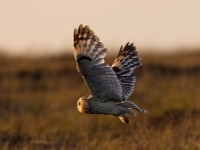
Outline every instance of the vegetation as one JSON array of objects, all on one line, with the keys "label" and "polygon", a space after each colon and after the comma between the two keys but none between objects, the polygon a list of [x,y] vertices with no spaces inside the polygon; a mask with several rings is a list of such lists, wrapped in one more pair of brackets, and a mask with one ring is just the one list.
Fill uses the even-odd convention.
[{"label": "vegetation", "polygon": [[[130,99],[143,108],[147,109],[150,112],[146,115],[138,113],[136,117],[131,117],[128,125],[122,124],[119,119],[102,115],[91,115],[81,114],[77,111],[76,104],[79,97],[83,95],[88,95],[88,90],[79,74],[77,73],[73,57],[70,55],[45,58],[17,58],[1,57],[0,62],[0,149],[5,150],[86,150],[125,150],[129,149],[144,150],[200,150],[200,144],[200,58],[200,52],[168,55],[142,55],[143,67],[137,69],[135,73],[137,81],[134,93]],[[107,60],[111,63],[111,58]]]}]

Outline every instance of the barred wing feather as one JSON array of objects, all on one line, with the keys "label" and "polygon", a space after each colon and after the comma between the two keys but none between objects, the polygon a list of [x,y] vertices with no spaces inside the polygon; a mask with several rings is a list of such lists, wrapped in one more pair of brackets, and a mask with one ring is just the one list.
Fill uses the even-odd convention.
[{"label": "barred wing feather", "polygon": [[108,100],[117,101],[121,101],[122,97],[122,88],[119,80],[117,76],[113,70],[108,64],[104,63],[104,57],[106,56],[107,50],[99,40],[99,39],[94,33],[92,30],[90,30],[88,26],[83,27],[83,25],[80,25],[79,28],[74,30],[74,53],[77,64],[77,69],[81,74],[87,85],[89,89],[90,93],[93,97],[97,97],[102,101],[110,101]]},{"label": "barred wing feather", "polygon": [[125,47],[123,49],[123,46],[121,47],[117,57],[114,61],[112,65],[112,68],[115,72],[117,76],[121,83],[122,89],[122,94],[123,100],[127,100],[133,92],[134,88],[134,87],[136,80],[135,76],[133,76],[134,69],[142,65],[140,58],[136,50],[135,45],[134,47],[132,42],[132,44],[127,43]]}]

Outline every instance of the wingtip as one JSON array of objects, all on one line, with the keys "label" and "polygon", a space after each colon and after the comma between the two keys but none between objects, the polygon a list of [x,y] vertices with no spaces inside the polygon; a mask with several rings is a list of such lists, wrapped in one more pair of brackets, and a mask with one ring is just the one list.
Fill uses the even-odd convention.
[{"label": "wingtip", "polygon": [[74,35],[85,34],[89,35],[90,38],[92,38],[97,42],[101,41],[100,40],[98,36],[96,35],[95,34],[93,30],[92,31],[88,25],[83,26],[85,25],[81,24],[80,24],[77,30],[75,27],[74,31]]},{"label": "wingtip", "polygon": [[93,30],[89,30],[89,36],[94,36],[94,31]]},{"label": "wingtip", "polygon": [[85,25],[85,27],[83,29],[84,34],[88,34],[88,33],[90,29],[88,25]]},{"label": "wingtip", "polygon": [[78,32],[77,28],[74,28],[74,34],[77,34]]},{"label": "wingtip", "polygon": [[[106,55],[107,53],[107,49],[105,48],[104,47],[103,43],[102,43],[97,35],[95,35],[94,31],[90,29],[88,25],[86,25],[80,24],[77,30],[75,27],[74,32],[74,48],[77,50],[73,50],[77,52],[75,54],[76,58],[78,54],[83,54],[88,56],[93,59],[97,59],[99,58],[103,59]],[[92,44],[95,47],[91,47]]]}]

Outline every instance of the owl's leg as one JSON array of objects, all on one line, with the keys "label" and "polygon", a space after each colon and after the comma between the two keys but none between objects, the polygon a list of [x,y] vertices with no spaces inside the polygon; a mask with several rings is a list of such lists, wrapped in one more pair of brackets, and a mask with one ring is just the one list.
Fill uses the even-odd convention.
[{"label": "owl's leg", "polygon": [[130,101],[124,101],[116,104],[127,107],[130,109],[134,109],[142,113],[147,113],[148,111],[144,109],[142,109],[134,103]]},{"label": "owl's leg", "polygon": [[122,122],[126,124],[130,123],[129,122],[129,118],[127,116],[123,115],[124,116],[120,116],[119,118],[121,121]]}]

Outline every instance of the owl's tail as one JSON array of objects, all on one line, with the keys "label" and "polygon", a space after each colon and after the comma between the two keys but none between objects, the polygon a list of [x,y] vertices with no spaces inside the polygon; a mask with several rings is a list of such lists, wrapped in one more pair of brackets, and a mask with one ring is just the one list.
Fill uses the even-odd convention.
[{"label": "owl's tail", "polygon": [[[117,104],[122,106],[128,108],[129,111],[126,113],[134,116],[137,115],[132,111],[130,110],[134,109],[142,113],[147,113],[148,111],[144,109],[142,109],[134,103],[130,101],[122,101],[124,102],[117,103]],[[119,116],[119,118],[122,122],[126,124],[129,123],[129,120],[127,116],[123,115],[121,116]]]},{"label": "owl's tail", "polygon": [[98,65],[98,63],[103,63],[104,61],[104,59],[103,59],[106,55],[107,54],[107,50],[104,46],[102,42],[100,42],[98,36],[87,26],[88,25],[84,26],[81,24],[78,29],[74,29],[74,54],[75,58],[77,61],[78,62],[85,59],[90,60],[96,60]]},{"label": "owl's tail", "polygon": [[134,109],[142,113],[147,113],[148,111],[144,109],[141,108],[134,103],[130,101],[124,101],[116,104],[126,107],[130,109]]}]

